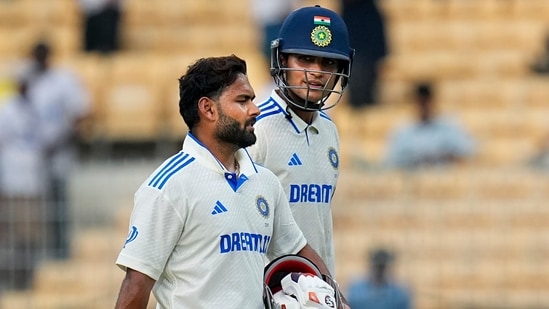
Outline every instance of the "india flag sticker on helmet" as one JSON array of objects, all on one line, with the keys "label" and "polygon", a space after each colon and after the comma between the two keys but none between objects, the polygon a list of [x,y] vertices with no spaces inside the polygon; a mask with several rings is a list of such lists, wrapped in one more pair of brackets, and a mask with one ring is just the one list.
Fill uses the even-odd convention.
[{"label": "india flag sticker on helmet", "polygon": [[314,16],[314,23],[315,25],[319,25],[330,26],[331,22],[331,19],[329,17],[321,16]]}]

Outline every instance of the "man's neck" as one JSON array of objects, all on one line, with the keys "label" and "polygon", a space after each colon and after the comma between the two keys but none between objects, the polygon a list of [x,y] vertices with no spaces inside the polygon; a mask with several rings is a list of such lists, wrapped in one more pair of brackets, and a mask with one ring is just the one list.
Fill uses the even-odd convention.
[{"label": "man's neck", "polygon": [[208,135],[197,133],[192,133],[210,152],[228,171],[235,172],[237,169],[237,161],[235,155],[240,148],[236,145],[220,141],[214,138],[208,138]]}]

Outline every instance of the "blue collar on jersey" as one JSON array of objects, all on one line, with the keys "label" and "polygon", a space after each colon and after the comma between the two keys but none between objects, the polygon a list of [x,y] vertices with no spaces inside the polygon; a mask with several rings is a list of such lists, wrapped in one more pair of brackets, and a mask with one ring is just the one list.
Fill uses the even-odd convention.
[{"label": "blue collar on jersey", "polygon": [[248,180],[248,175],[254,174],[258,172],[257,168],[255,165],[246,149],[240,149],[235,153],[235,157],[237,160],[240,167],[240,175],[238,176],[234,173],[228,171],[224,166],[210,151],[207,147],[190,132],[188,132],[183,145],[183,151],[195,157],[203,164],[209,168],[219,173],[223,174],[228,183],[235,192],[243,183]]}]

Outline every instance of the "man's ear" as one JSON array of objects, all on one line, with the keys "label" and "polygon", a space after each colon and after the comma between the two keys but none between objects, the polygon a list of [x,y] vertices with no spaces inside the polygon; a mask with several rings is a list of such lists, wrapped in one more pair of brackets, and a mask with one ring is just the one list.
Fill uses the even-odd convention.
[{"label": "man's ear", "polygon": [[213,121],[216,119],[217,115],[217,111],[215,101],[214,102],[211,98],[205,97],[201,97],[198,102],[198,109],[203,118],[208,120]]},{"label": "man's ear", "polygon": [[283,67],[287,67],[288,65],[288,61],[289,55],[285,54],[280,54],[279,59],[280,62]]}]

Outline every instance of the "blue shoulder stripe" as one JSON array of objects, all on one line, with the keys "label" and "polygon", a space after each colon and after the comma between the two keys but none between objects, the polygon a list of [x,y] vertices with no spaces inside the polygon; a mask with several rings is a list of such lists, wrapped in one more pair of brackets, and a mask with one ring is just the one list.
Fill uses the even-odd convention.
[{"label": "blue shoulder stripe", "polygon": [[170,177],[196,159],[193,157],[189,157],[189,154],[181,152],[175,156],[152,178],[148,184],[150,186],[158,189],[162,189]]},{"label": "blue shoulder stripe", "polygon": [[258,108],[263,111],[264,110],[269,107],[278,105],[275,100],[270,97],[270,98],[265,101],[262,102],[258,104]]},{"label": "blue shoulder stripe", "polygon": [[281,113],[285,113],[284,111],[276,101],[271,98],[270,99],[258,105],[259,108],[261,112],[257,119],[258,120],[265,117],[278,114]]},{"label": "blue shoulder stripe", "polygon": [[329,116],[325,111],[320,111],[320,114],[319,112],[320,117],[324,118],[332,122],[333,122],[332,120]]},{"label": "blue shoulder stripe", "polygon": [[174,155],[168,163],[154,176],[148,184],[149,186],[159,178],[166,170],[170,168],[175,164],[177,164],[175,162],[181,159],[181,157],[185,156],[186,155],[182,152],[177,153],[179,154]]}]

